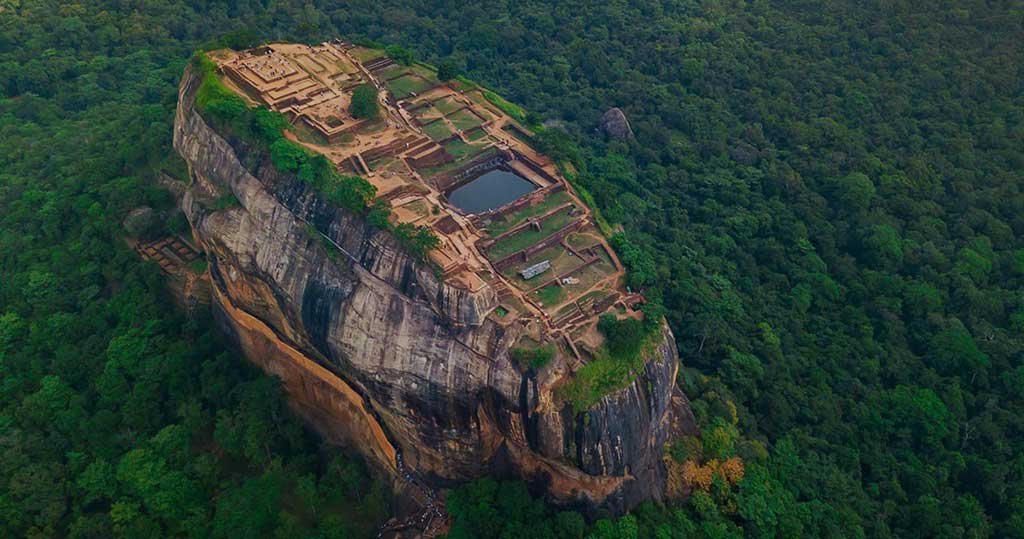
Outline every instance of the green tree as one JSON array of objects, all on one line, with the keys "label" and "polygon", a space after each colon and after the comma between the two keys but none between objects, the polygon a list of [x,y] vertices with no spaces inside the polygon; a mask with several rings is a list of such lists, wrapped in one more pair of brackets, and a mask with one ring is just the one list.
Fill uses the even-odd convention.
[{"label": "green tree", "polygon": [[393,60],[403,65],[411,65],[415,59],[415,56],[412,50],[398,45],[390,45],[385,48],[386,54]]},{"label": "green tree", "polygon": [[451,59],[446,59],[438,64],[437,71],[437,78],[442,81],[448,81],[454,78],[460,74],[457,64]]},{"label": "green tree", "polygon": [[852,173],[838,180],[835,185],[835,193],[842,207],[851,211],[862,211],[868,209],[876,193],[876,189],[873,183],[865,174],[857,172],[858,173]]},{"label": "green tree", "polygon": [[355,118],[372,120],[378,118],[379,114],[379,107],[376,88],[370,84],[364,84],[357,87],[353,90],[349,112]]},{"label": "green tree", "polygon": [[707,458],[725,459],[735,454],[735,447],[739,434],[735,426],[732,425],[721,418],[715,418],[708,427],[701,433],[701,439],[704,455]]},{"label": "green tree", "polygon": [[960,374],[968,379],[989,365],[989,357],[980,350],[969,332],[960,322],[954,321],[949,329],[936,334],[931,343],[931,354],[934,359],[934,366],[941,371],[953,374]]},{"label": "green tree", "polygon": [[229,488],[217,500],[212,525],[212,538],[230,538],[240,536],[253,537],[270,535],[277,526],[280,516],[277,506],[283,489],[285,480],[278,463],[273,463],[267,471],[260,476],[245,480],[241,485]]}]

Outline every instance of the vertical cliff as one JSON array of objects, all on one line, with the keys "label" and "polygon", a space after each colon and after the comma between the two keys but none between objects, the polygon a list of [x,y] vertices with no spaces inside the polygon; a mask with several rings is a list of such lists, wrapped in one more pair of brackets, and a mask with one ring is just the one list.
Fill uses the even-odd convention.
[{"label": "vertical cliff", "polygon": [[621,511],[645,499],[659,498],[665,483],[660,451],[674,424],[693,425],[684,397],[673,391],[679,359],[668,327],[640,376],[629,387],[609,395],[580,415],[556,397],[556,387],[570,375],[565,358],[558,357],[538,373],[524,373],[511,361],[508,349],[517,335],[485,318],[497,304],[496,292],[486,286],[474,294],[445,282],[429,267],[404,253],[389,234],[374,228],[361,218],[324,203],[305,183],[275,170],[264,153],[213,130],[193,107],[198,78],[189,70],[181,83],[173,144],[189,165],[190,187],[180,194],[180,206],[192,225],[194,237],[207,254],[217,317],[253,362],[282,379],[295,409],[330,440],[356,448],[380,468],[398,477],[404,470],[440,487],[487,473],[499,462],[525,478],[545,480],[554,499]]}]

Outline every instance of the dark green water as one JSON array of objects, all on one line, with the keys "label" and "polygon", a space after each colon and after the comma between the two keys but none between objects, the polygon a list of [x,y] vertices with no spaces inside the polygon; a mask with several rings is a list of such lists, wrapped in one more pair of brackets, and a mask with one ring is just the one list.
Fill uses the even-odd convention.
[{"label": "dark green water", "polygon": [[479,213],[500,207],[536,189],[534,184],[511,171],[495,169],[464,185],[453,191],[448,197],[450,202],[465,213],[472,214]]}]

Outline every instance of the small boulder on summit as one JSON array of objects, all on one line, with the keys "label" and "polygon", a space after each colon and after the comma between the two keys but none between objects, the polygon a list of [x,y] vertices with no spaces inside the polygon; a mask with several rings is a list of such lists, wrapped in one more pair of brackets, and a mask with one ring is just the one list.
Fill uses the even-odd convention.
[{"label": "small boulder on summit", "polygon": [[635,136],[623,111],[617,107],[613,107],[603,114],[601,120],[599,130],[612,138],[623,140],[632,140]]}]

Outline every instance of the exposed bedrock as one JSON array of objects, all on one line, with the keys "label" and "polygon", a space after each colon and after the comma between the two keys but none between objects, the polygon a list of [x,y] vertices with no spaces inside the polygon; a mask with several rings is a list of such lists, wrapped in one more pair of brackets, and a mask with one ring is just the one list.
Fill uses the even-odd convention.
[{"label": "exposed bedrock", "polygon": [[[210,128],[192,107],[198,79],[188,70],[181,85],[173,145],[188,163],[192,182],[180,195],[180,204],[209,260],[214,306],[224,329],[233,336],[251,361],[282,379],[294,409],[329,440],[350,446],[397,479],[399,461],[431,485],[444,486],[488,473],[499,460],[523,478],[543,481],[554,499],[620,512],[646,499],[660,499],[665,481],[660,449],[678,424],[692,430],[692,416],[684,397],[672,393],[679,360],[668,328],[643,373],[629,387],[608,396],[580,415],[556,397],[556,386],[568,375],[565,358],[558,358],[538,373],[525,376],[510,360],[508,349],[517,336],[485,318],[499,300],[489,286],[475,293],[442,282],[431,268],[404,254],[388,233],[376,230],[361,218],[324,204],[303,182],[274,170],[265,155]],[[212,204],[228,195],[238,204]]]}]

